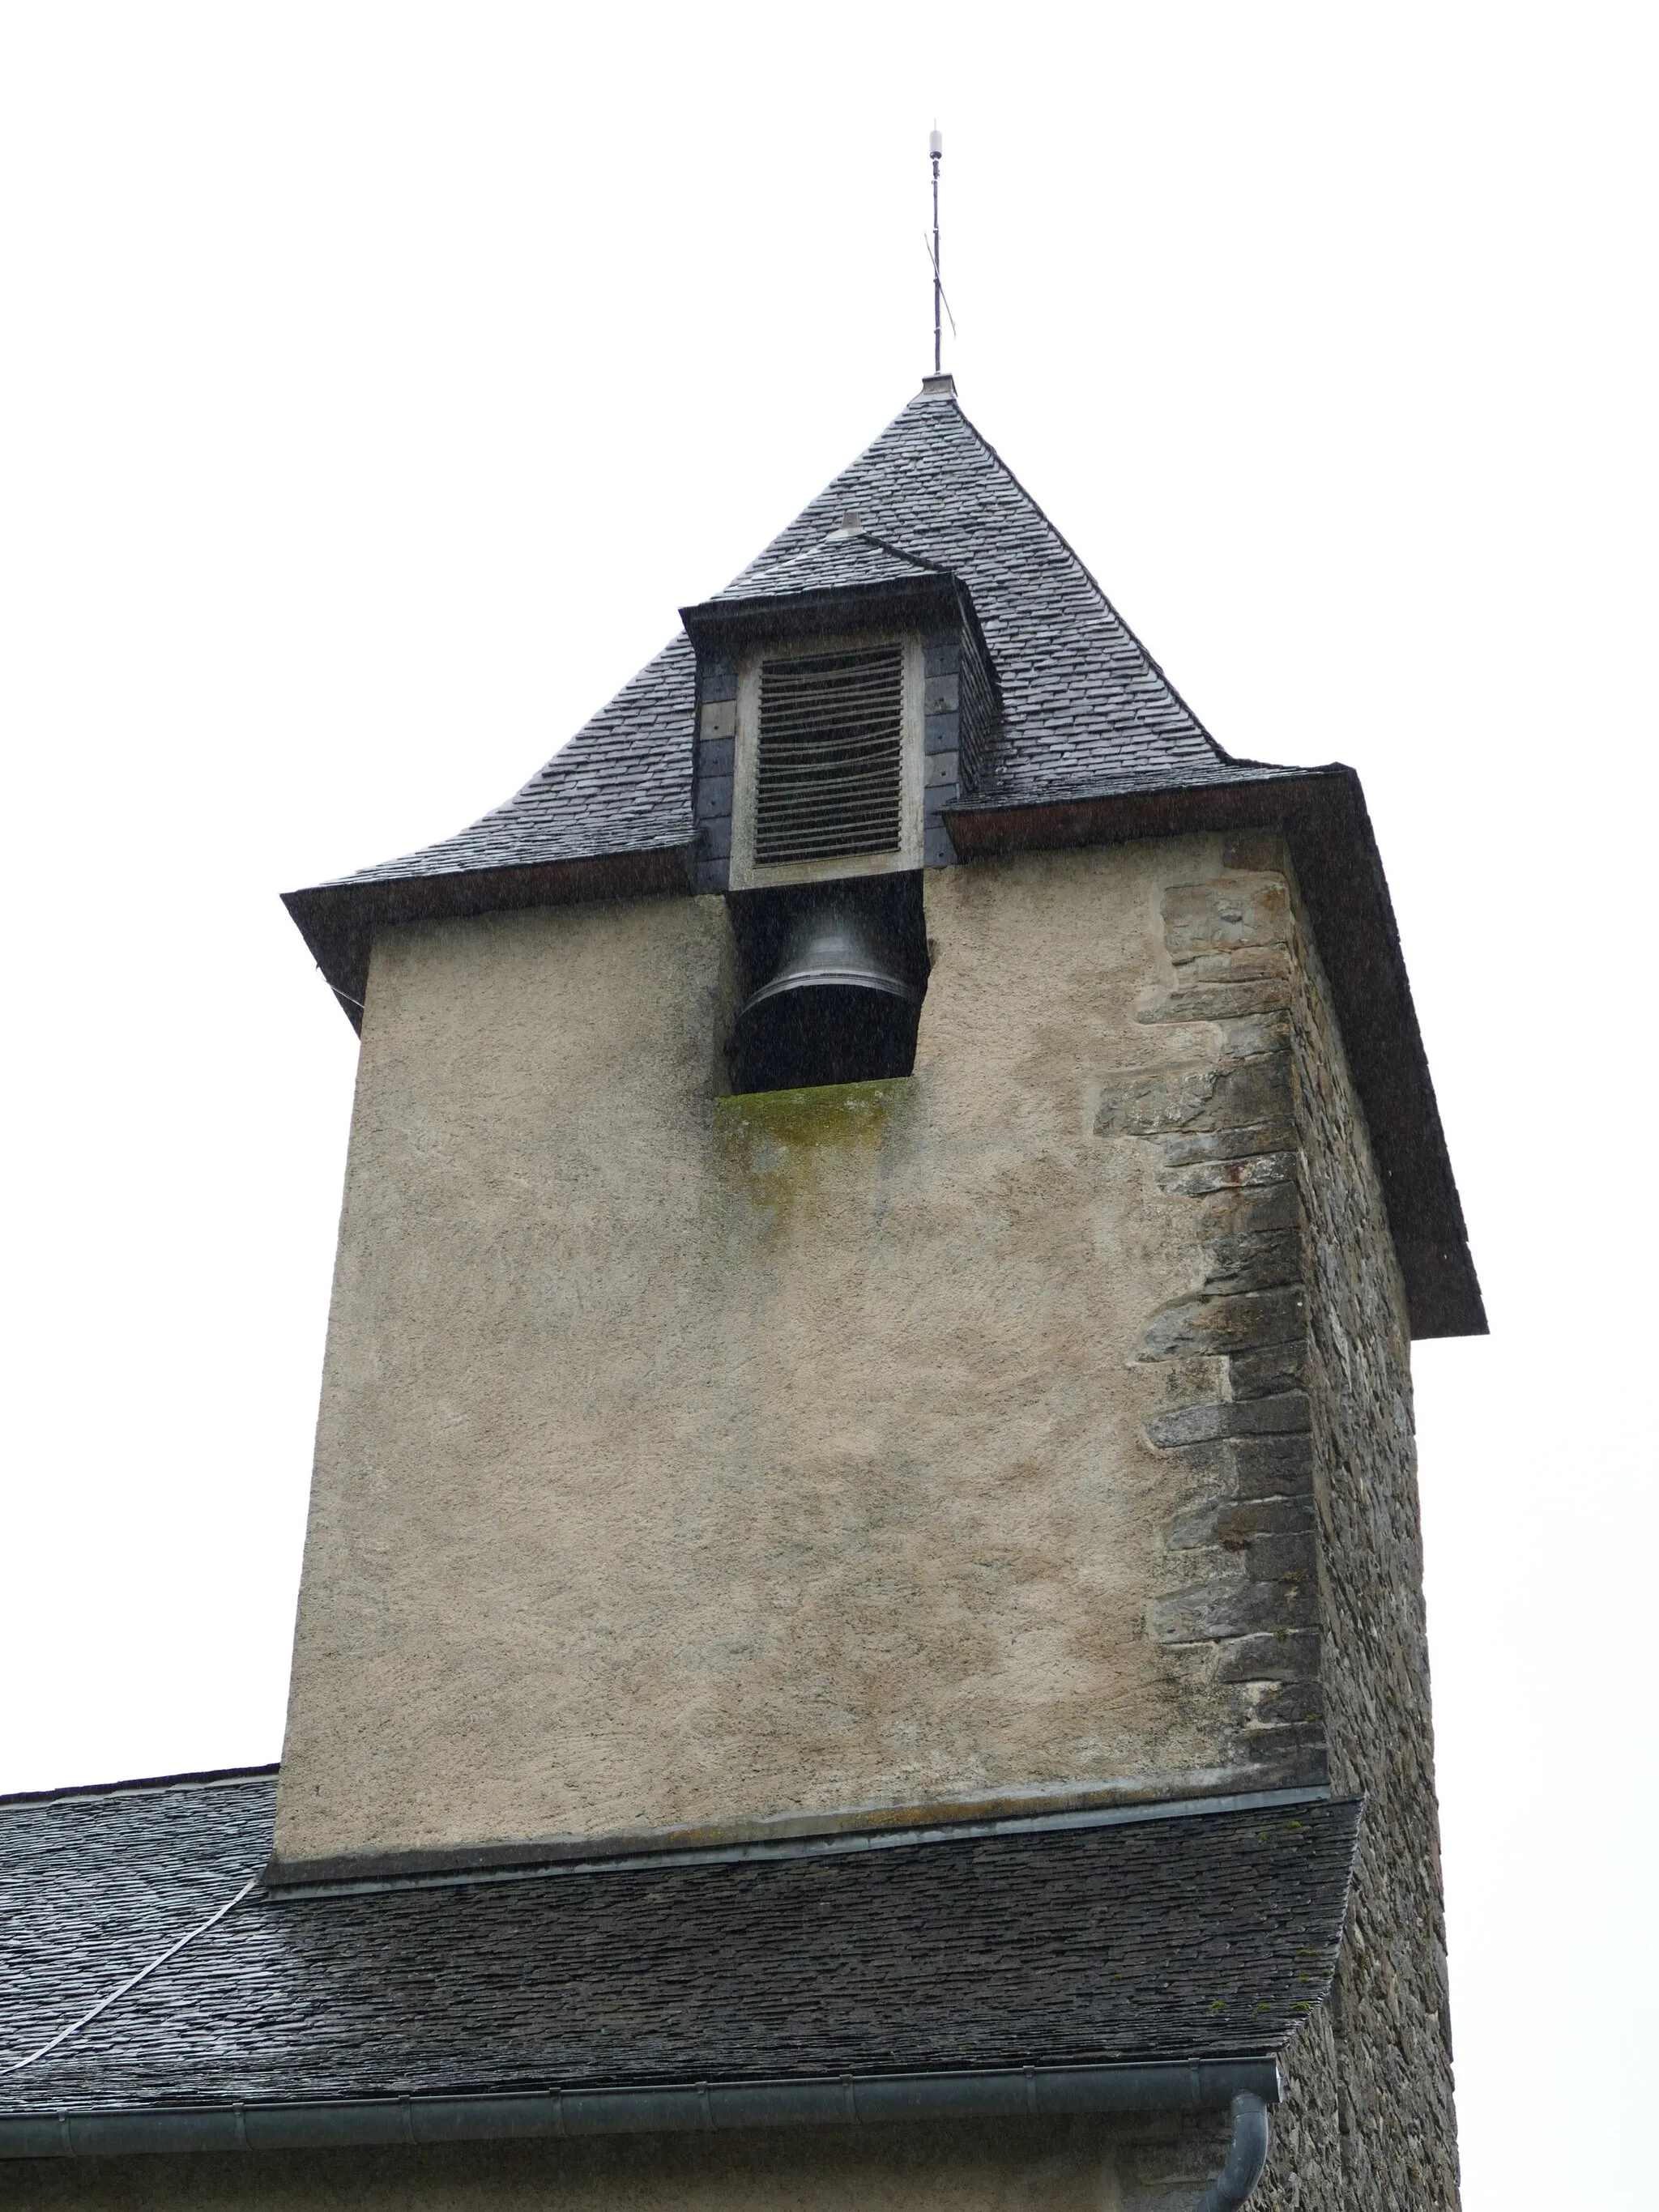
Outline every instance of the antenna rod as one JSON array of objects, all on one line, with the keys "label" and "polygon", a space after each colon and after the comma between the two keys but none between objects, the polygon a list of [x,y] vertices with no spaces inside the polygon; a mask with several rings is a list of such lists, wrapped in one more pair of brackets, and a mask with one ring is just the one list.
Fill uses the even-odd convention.
[{"label": "antenna rod", "polygon": [[939,167],[942,151],[942,137],[936,125],[930,134],[929,149],[932,169],[933,198],[933,327],[934,374],[941,374],[941,308],[942,286],[940,270],[939,200]]}]

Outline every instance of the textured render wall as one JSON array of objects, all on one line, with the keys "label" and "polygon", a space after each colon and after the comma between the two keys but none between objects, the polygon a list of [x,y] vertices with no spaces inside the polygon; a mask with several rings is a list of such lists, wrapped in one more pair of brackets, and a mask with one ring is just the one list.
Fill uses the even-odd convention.
[{"label": "textured render wall", "polygon": [[[715,898],[574,908],[385,933],[374,956],[326,1368],[276,1837],[287,1860],[532,1838],[691,1829],[867,1804],[909,1805],[1076,1785],[1157,1794],[1317,1776],[1316,1664],[1300,1504],[1279,1534],[1262,1489],[1306,1480],[1307,1442],[1273,1347],[1301,1311],[1272,1243],[1284,1194],[1234,1174],[1230,1118],[1283,1113],[1236,1022],[1177,1033],[1212,1059],[1225,1042],[1246,1073],[1182,1097],[1176,1139],[1136,1137],[1135,1070],[1171,1042],[1146,1023],[1146,993],[1177,997],[1184,973],[1165,944],[1170,889],[1216,872],[1219,846],[1200,838],[1009,860],[929,874],[927,912],[935,960],[912,1079],[783,1100],[718,1099],[727,925]],[[1216,1403],[1215,1354],[1221,1344],[1254,1395],[1244,1416]],[[1250,1500],[1237,1529],[1214,1518],[1223,1467]]]},{"label": "textured render wall", "polygon": [[29,2212],[61,2212],[70,2205],[139,2212],[327,2212],[348,2204],[356,2212],[1189,2212],[1225,2157],[1225,2119],[1115,2124],[1086,2120],[1014,2125],[730,2133],[713,2140],[666,2136],[562,2144],[472,2145],[447,2149],[0,2162],[4,2200]]},{"label": "textured render wall", "polygon": [[1300,2028],[1279,2061],[1285,2081],[1285,2096],[1273,2114],[1268,2162],[1249,2203],[1250,2212],[1345,2212],[1350,2201],[1345,2194],[1340,2129],[1339,2058],[1328,2008],[1322,2003]]}]

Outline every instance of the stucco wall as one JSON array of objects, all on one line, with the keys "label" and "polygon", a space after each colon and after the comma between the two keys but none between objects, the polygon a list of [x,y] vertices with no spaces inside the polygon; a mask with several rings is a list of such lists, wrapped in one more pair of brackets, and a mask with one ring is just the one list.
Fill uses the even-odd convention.
[{"label": "stucco wall", "polygon": [[[1149,1318],[1183,1310],[1213,1269],[1205,1207],[1171,1202],[1168,1177],[1109,1110],[1128,1074],[1173,1054],[1146,1021],[1146,996],[1180,986],[1164,919],[1170,890],[1221,871],[1219,841],[1195,838],[977,864],[927,878],[932,970],[913,1079],[893,1085],[746,1103],[718,1097],[730,974],[723,902],[685,898],[556,909],[382,933],[371,971],[276,1826],[284,1859],[713,1826],[863,1805],[908,1805],[1078,1784],[1170,1791],[1306,1771],[1318,1759],[1298,1737],[1264,1768],[1255,1674],[1236,1651],[1231,1673],[1158,1612],[1181,1578],[1169,1531],[1191,1501],[1190,1456],[1149,1441],[1172,1408],[1215,1395],[1213,1346],[1148,1341]],[[1224,1032],[1184,1009],[1180,1058],[1214,1058]]]},{"label": "stucco wall", "polygon": [[562,2143],[460,2145],[452,2148],[0,2162],[0,2194],[25,2212],[64,2212],[70,2205],[131,2212],[1189,2212],[1222,2164],[1228,2140],[1225,2117],[1182,2121],[1107,2122],[735,2132],[712,2138],[663,2136]]}]

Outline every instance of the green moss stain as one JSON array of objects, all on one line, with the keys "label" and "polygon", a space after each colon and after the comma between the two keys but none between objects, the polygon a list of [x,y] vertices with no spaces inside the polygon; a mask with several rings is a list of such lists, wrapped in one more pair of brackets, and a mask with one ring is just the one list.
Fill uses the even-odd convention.
[{"label": "green moss stain", "polygon": [[722,1097],[715,1101],[717,1136],[730,1169],[756,1205],[784,1214],[813,1194],[825,1178],[854,1158],[878,1155],[884,1143],[907,1117],[913,1093],[913,1079],[896,1079],[782,1091]]}]

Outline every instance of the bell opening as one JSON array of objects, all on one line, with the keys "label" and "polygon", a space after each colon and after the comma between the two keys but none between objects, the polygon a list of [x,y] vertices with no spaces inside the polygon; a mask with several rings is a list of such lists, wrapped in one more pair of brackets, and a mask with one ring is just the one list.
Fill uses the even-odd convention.
[{"label": "bell opening", "polygon": [[914,1066],[918,1021],[928,971],[919,873],[732,896],[729,902],[738,956],[742,1002],[727,1050],[732,1081],[737,1092],[805,1088],[909,1075]]}]

